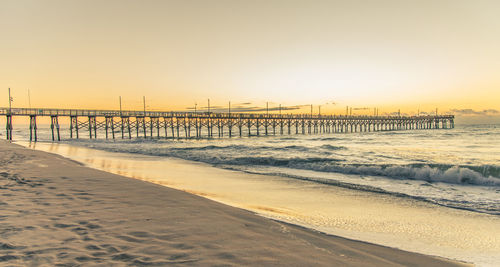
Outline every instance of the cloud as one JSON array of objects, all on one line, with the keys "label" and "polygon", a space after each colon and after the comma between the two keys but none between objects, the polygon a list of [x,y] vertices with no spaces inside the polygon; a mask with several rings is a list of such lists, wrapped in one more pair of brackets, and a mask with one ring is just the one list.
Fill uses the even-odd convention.
[{"label": "cloud", "polygon": [[[383,115],[396,116],[400,116],[398,115],[403,116],[410,116],[410,114],[406,113],[392,112],[390,113],[383,113]],[[421,114],[422,116],[422,111]]]},{"label": "cloud", "polygon": [[456,115],[469,116],[484,116],[499,115],[500,113],[500,111],[493,109],[478,110],[468,109],[451,109],[450,112]]},{"label": "cloud", "polygon": [[499,114],[500,112],[500,111],[493,109],[488,109],[483,111],[485,111],[485,112],[493,114]]},{"label": "cloud", "polygon": [[[269,107],[269,109],[268,109],[265,107],[260,107],[252,106],[254,107],[242,106],[239,106],[235,107],[231,107],[231,111],[234,112],[264,112],[268,110],[269,111],[279,111],[280,109],[280,107]],[[283,106],[282,108],[281,106],[281,111],[286,111],[297,110],[301,108],[300,106]],[[227,110],[228,109],[224,110],[227,111]]]}]

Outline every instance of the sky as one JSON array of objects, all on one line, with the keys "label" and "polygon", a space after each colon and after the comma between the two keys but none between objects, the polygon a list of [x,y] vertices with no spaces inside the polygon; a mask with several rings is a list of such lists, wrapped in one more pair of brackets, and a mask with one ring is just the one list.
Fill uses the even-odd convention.
[{"label": "sky", "polygon": [[209,98],[213,107],[224,109],[231,103],[233,110],[262,110],[266,105],[288,107],[287,112],[309,112],[311,103],[315,113],[332,114],[345,114],[346,106],[353,107],[355,114],[373,114],[375,107],[382,114],[428,112],[451,113],[473,120],[500,122],[500,1],[423,0],[365,1],[277,1],[273,0],[187,1],[120,0],[50,1],[0,0],[0,106],[8,106],[7,90],[11,87],[14,107],[33,107],[119,109],[119,95],[124,109],[142,109],[145,95],[147,110],[180,110],[205,109]]}]

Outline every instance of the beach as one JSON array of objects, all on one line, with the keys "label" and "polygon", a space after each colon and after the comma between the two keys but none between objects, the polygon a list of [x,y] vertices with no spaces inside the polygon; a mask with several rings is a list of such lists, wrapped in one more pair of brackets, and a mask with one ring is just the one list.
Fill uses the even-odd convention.
[{"label": "beach", "polygon": [[460,263],[324,234],[298,226],[272,220],[256,215],[251,212],[229,206],[178,190],[85,167],[81,164],[57,155],[28,149],[4,141],[0,143],[0,182],[2,214],[0,218],[1,254],[1,264],[9,266],[30,265],[34,266],[79,265],[91,266],[154,265],[181,264],[194,265],[243,265],[330,266],[334,265],[353,266],[397,266],[458,266]]}]

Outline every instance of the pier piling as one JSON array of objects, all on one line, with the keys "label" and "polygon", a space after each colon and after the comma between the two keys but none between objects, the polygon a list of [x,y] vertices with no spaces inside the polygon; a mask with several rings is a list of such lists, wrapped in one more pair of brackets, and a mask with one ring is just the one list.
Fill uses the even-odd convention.
[{"label": "pier piling", "polygon": [[58,116],[56,114],[55,116],[51,116],[51,127],[50,125],[52,136],[52,141],[55,141],[55,133],[57,136],[57,141],[60,141],[60,129],[58,120]]},{"label": "pier piling", "polygon": [[12,140],[12,132],[13,128],[12,121],[12,115],[8,114],[6,117],[6,136],[7,140]]},{"label": "pier piling", "polygon": [[37,129],[36,116],[34,115],[30,115],[30,141],[37,141]]}]

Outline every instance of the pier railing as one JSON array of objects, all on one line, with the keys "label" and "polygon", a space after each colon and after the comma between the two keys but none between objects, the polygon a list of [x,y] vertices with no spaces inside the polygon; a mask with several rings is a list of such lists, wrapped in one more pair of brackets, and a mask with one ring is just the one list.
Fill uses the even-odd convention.
[{"label": "pier railing", "polygon": [[[37,117],[47,116],[51,118],[52,140],[60,140],[60,134],[59,117],[70,117],[70,138],[79,138],[79,130],[89,130],[89,138],[97,138],[97,130],[105,130],[105,136],[114,138],[116,132],[121,133],[122,138],[131,138],[134,130],[137,136],[150,137],[191,138],[192,129],[196,138],[207,137],[214,137],[214,129],[216,129],[219,137],[238,135],[242,137],[244,130],[247,136],[273,135],[277,133],[282,134],[302,134],[346,132],[362,132],[396,130],[427,129],[454,128],[454,115],[392,116],[342,115],[253,113],[191,112],[165,111],[105,110],[67,109],[33,108],[0,108],[0,115],[6,116],[7,139],[12,139],[12,117],[17,116],[30,117],[30,140],[37,140]],[[233,129],[239,130],[237,134],[233,134]],[[164,135],[160,134],[163,129]]]}]

